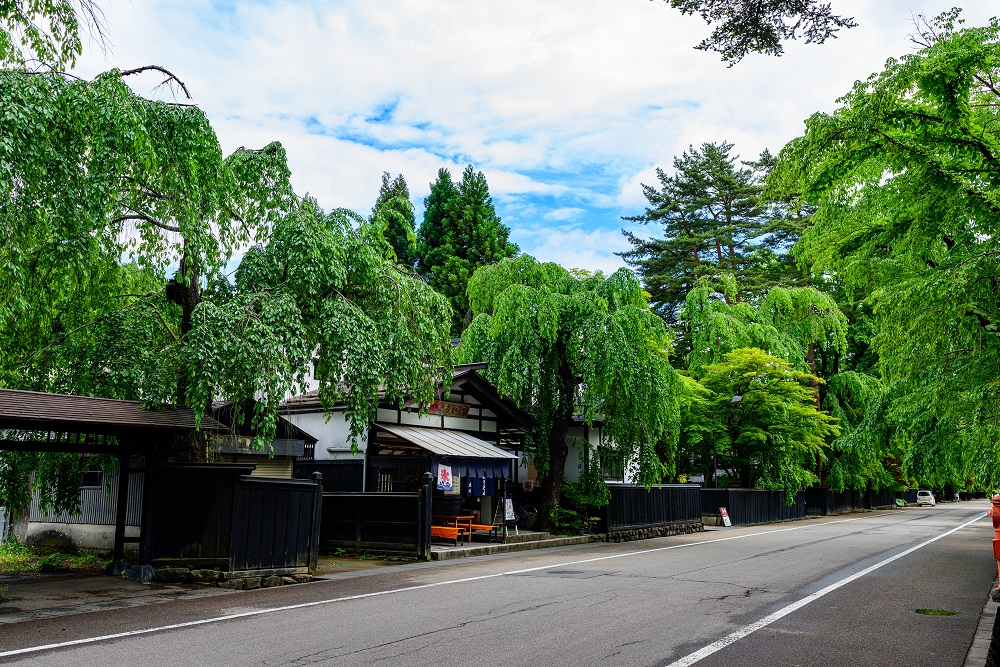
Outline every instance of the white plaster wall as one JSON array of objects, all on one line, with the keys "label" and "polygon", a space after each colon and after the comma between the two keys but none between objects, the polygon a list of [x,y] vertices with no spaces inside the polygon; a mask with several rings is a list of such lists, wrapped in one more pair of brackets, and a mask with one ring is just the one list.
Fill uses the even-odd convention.
[{"label": "white plaster wall", "polygon": [[[284,415],[287,420],[318,439],[315,449],[314,458],[320,460],[353,459],[357,458],[351,453],[349,440],[350,428],[344,412],[332,412],[328,422],[325,414],[321,412]],[[365,450],[367,446],[367,434],[358,440],[359,452],[357,456],[363,459]],[[328,449],[337,450],[331,453]]]}]

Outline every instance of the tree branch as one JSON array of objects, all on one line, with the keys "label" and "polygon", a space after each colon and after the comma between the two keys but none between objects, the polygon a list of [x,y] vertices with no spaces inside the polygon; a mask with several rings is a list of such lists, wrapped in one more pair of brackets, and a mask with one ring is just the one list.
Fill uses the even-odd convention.
[{"label": "tree branch", "polygon": [[112,223],[122,222],[128,220],[142,220],[167,231],[179,233],[181,232],[180,228],[175,226],[169,225],[144,214],[135,211],[134,213],[120,216],[112,220]]},{"label": "tree branch", "polygon": [[188,99],[193,99],[184,83],[174,74],[161,66],[155,65],[149,65],[120,72],[122,77],[128,76],[148,71],[158,71],[164,74],[168,77],[163,83],[167,83],[172,80],[181,88]]}]

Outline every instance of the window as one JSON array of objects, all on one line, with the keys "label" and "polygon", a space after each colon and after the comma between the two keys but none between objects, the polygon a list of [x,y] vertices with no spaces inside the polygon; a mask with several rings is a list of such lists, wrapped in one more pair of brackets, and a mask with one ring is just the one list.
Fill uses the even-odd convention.
[{"label": "window", "polygon": [[85,488],[103,488],[104,482],[104,470],[94,467],[89,470],[82,473],[81,487]]}]

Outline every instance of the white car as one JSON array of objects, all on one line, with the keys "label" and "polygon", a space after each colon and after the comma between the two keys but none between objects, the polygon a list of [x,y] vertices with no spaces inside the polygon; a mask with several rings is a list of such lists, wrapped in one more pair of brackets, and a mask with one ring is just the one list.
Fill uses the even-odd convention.
[{"label": "white car", "polygon": [[916,502],[917,506],[927,505],[928,506],[936,506],[936,501],[932,492],[927,490],[919,490],[917,493],[917,500]]}]

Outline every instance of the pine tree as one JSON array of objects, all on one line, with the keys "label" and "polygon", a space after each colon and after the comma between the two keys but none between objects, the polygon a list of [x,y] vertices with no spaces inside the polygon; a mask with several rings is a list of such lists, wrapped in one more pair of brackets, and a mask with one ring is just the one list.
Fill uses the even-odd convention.
[{"label": "pine tree", "polygon": [[663,237],[654,239],[646,239],[629,232],[623,232],[634,248],[620,255],[637,271],[651,295],[654,308],[671,324],[676,323],[687,294],[702,277],[718,278],[723,273],[735,276],[741,291],[725,297],[736,301],[765,292],[771,284],[757,284],[756,270],[761,263],[771,263],[772,248],[765,245],[768,218],[766,209],[760,204],[761,186],[760,172],[769,170],[769,155],[751,166],[737,166],[738,156],[731,155],[733,143],[704,143],[700,149],[691,148],[674,160],[674,176],[657,169],[660,188],[644,184],[644,193],[649,203],[644,214],[624,219],[662,225]]},{"label": "pine tree", "polygon": [[412,268],[417,262],[417,245],[415,233],[415,218],[407,184],[401,173],[393,180],[389,172],[384,172],[382,178],[382,182],[378,197],[372,211],[371,220],[383,226],[383,235],[388,244],[394,249],[397,263]]}]

